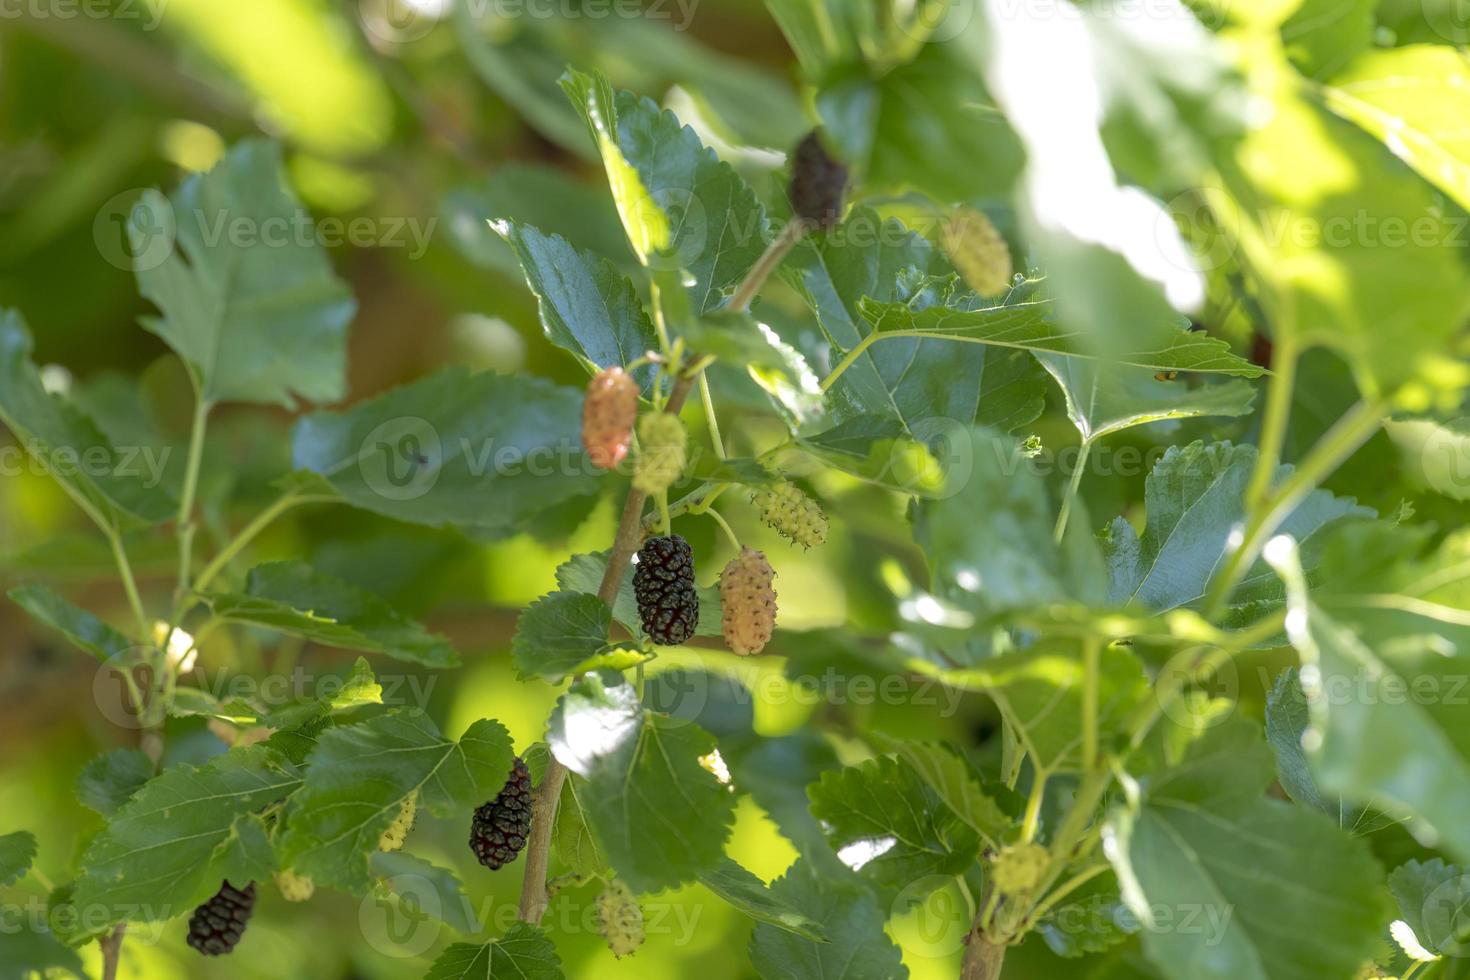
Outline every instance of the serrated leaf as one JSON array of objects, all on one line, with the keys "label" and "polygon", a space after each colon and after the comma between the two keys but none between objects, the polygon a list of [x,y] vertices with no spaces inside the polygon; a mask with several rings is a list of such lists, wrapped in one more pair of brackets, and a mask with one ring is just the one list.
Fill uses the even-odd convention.
[{"label": "serrated leaf", "polygon": [[[1377,953],[1379,932],[1390,915],[1382,870],[1364,843],[1354,839],[1319,812],[1263,798],[1260,791],[1271,778],[1270,757],[1253,725],[1243,722],[1210,729],[1191,747],[1185,763],[1198,777],[1172,779],[1166,769],[1161,780],[1146,788],[1140,809],[1116,809],[1106,825],[1106,852],[1118,876],[1124,900],[1141,923],[1143,951],[1165,976],[1179,980],[1240,980],[1313,980],[1327,976],[1350,976]],[[1243,757],[1241,733],[1247,729],[1256,747]],[[1183,927],[1186,914],[1195,926]]]},{"label": "serrated leaf", "polygon": [[1068,416],[1086,444],[1106,435],[1153,422],[1208,416],[1235,417],[1250,414],[1255,395],[1254,387],[1240,378],[1192,387],[1179,380],[1162,380],[1152,371],[1051,354],[1035,355],[1063,390]]},{"label": "serrated leaf", "polygon": [[1138,921],[1122,900],[1114,874],[1104,873],[1088,881],[1051,909],[1037,924],[1037,931],[1052,951],[1063,958],[1074,958],[1103,952],[1125,942],[1140,929]]},{"label": "serrated leaf", "polygon": [[32,833],[24,831],[20,831],[0,836],[0,887],[7,887],[13,884],[27,874],[38,851],[37,841]]},{"label": "serrated leaf", "polygon": [[720,312],[698,319],[690,319],[681,327],[681,335],[699,355],[716,357],[728,364],[743,366],[753,382],[770,396],[772,403],[793,431],[821,419],[826,409],[826,399],[817,376],[801,353],[784,341],[771,327],[745,312],[734,313]]},{"label": "serrated leaf", "polygon": [[109,921],[160,921],[183,913],[218,891],[220,877],[210,874],[215,850],[231,836],[236,819],[284,799],[296,790],[302,781],[281,756],[262,746],[233,750],[200,768],[177,764],[145,784],[114,816],[86,850],[73,897],[77,907],[105,910]]},{"label": "serrated leaf", "polygon": [[444,737],[422,711],[406,708],[353,725],[336,727],[322,734],[308,761],[306,782],[291,801],[287,830],[281,845],[282,863],[326,886],[364,895],[372,886],[368,858],[408,797],[418,793],[418,804],[441,816],[470,811],[500,793],[511,771],[513,752],[509,736],[499,722],[484,720],[473,723],[458,742]]},{"label": "serrated leaf", "polygon": [[382,654],[404,661],[439,668],[457,665],[460,660],[448,641],[399,613],[377,596],[295,560],[266,563],[251,570],[242,593],[212,593],[205,597],[216,615],[223,620],[265,627],[327,645]]},{"label": "serrated leaf", "polygon": [[883,931],[887,917],[870,890],[857,880],[821,874],[809,859],[803,858],[771,885],[771,893],[821,926],[829,941],[822,944],[772,925],[760,924],[753,930],[747,951],[752,964],[763,980],[808,980],[816,976],[829,980],[907,980],[909,972],[902,962],[901,951]]},{"label": "serrated leaf", "polygon": [[945,878],[961,874],[975,862],[980,852],[980,836],[957,817],[951,808],[909,766],[882,756],[858,766],[827,773],[808,790],[812,813],[821,823],[842,862],[882,888],[886,894],[912,891],[915,884],[930,879],[937,888]]},{"label": "serrated leaf", "polygon": [[1330,806],[1323,797],[1310,768],[1302,742],[1310,723],[1308,703],[1299,681],[1298,669],[1292,666],[1280,674],[1268,696],[1265,715],[1266,735],[1275,756],[1278,780],[1290,798],[1299,803],[1318,809],[1335,817],[1341,812],[1341,802],[1334,797]]},{"label": "serrated leaf", "polygon": [[91,420],[72,404],[47,392],[31,356],[34,343],[22,317],[15,310],[0,310],[0,420],[69,492],[112,528],[121,529],[156,523],[172,515],[177,507],[165,489],[153,485],[134,459],[116,450]]},{"label": "serrated leaf", "polygon": [[607,864],[598,847],[590,825],[590,818],[583,803],[581,778],[573,773],[564,781],[553,840],[558,859],[574,874],[585,876],[599,874],[606,870]]},{"label": "serrated leaf", "polygon": [[586,779],[581,798],[600,847],[615,872],[637,893],[650,893],[690,881],[719,862],[733,821],[735,798],[699,761],[717,748],[714,738],[693,723],[644,711],[633,688],[617,675],[589,675],[576,683],[560,700],[550,720],[547,741],[558,761]]},{"label": "serrated leaf", "polygon": [[[1034,763],[1048,773],[1077,770],[1082,763],[1082,701],[1085,684],[1085,659],[1078,642],[1067,640],[1044,640],[1029,648],[989,659],[975,667],[941,672],[944,683],[989,694],[1017,731]],[[1099,730],[1104,737],[1152,694],[1139,659],[1127,648],[1109,645],[1098,651]]]},{"label": "serrated leaf", "polygon": [[538,677],[555,684],[581,669],[607,645],[613,614],[599,597],[580,592],[558,591],[542,597],[525,609],[519,618],[512,642],[513,662],[521,678]]},{"label": "serrated leaf", "polygon": [[316,412],[297,421],[292,434],[294,467],[320,475],[315,493],[324,481],[347,504],[402,521],[436,527],[448,525],[494,533],[517,527],[548,508],[595,492],[600,480],[586,460],[580,441],[581,392],[531,377],[470,372],[452,367],[360,403],[343,412]]},{"label": "serrated leaf", "polygon": [[374,894],[379,900],[391,903],[404,915],[413,918],[431,917],[462,933],[471,934],[480,932],[482,928],[473,905],[464,893],[462,884],[453,872],[403,851],[379,852],[371,854],[370,867],[378,882]]},{"label": "serrated leaf", "polygon": [[922,419],[910,425],[899,419],[881,415],[852,416],[829,430],[798,438],[798,446],[825,465],[885,489],[923,497],[942,498],[960,489],[969,475],[964,456],[935,454],[950,452],[950,440],[967,437],[964,429],[939,418]]},{"label": "serrated leaf", "polygon": [[128,638],[102,621],[91,613],[74,605],[45,585],[32,584],[11,589],[7,596],[36,620],[58,630],[79,648],[105,663],[127,652],[135,646]]},{"label": "serrated leaf", "polygon": [[1439,956],[1462,957],[1470,950],[1470,929],[1465,920],[1465,909],[1470,903],[1470,874],[1462,867],[1434,858],[1427,861],[1411,860],[1394,870],[1388,879],[1404,923],[1408,925],[1421,948]]},{"label": "serrated leaf", "polygon": [[827,943],[823,927],[769,889],[760,879],[727,857],[716,868],[699,874],[699,882],[734,907],[758,922],[766,923],[817,943]]},{"label": "serrated leaf", "polygon": [[[607,552],[575,555],[561,564],[555,572],[558,585],[564,591],[579,592],[594,596],[598,593],[607,562]],[[613,618],[637,640],[642,640],[643,633],[632,583],[632,563],[624,575],[612,611]],[[716,637],[722,636],[722,604],[717,584],[697,588],[700,605],[699,622],[694,635]]]},{"label": "serrated leaf", "polygon": [[144,752],[131,749],[117,749],[89,761],[78,777],[75,791],[79,801],[105,817],[109,817],[129,801],[133,796],[154,774],[154,763]]},{"label": "serrated leaf", "polygon": [[318,680],[319,697],[268,711],[259,718],[259,722],[267,727],[282,730],[299,729],[334,713],[382,703],[382,688],[366,659],[358,657],[346,677],[339,679],[329,676]]},{"label": "serrated leaf", "polygon": [[[866,415],[897,419],[910,431],[934,419],[966,425],[977,419],[1008,431],[1034,420],[1043,410],[1046,391],[1044,375],[1026,353],[940,339],[885,339],[870,346],[837,380],[830,390],[832,409],[838,423]],[[792,278],[808,300],[829,343],[838,351],[851,350],[872,332],[872,327],[861,311],[868,298],[917,310],[959,301],[957,274],[934,245],[893,219],[883,219],[869,207],[855,208],[843,224],[826,237],[802,244],[791,256]],[[933,425],[915,433],[923,438],[934,433]],[[970,296],[975,305],[987,305]]]},{"label": "serrated leaf", "polygon": [[1154,372],[1184,371],[1256,378],[1265,370],[1231,352],[1228,343],[1200,332],[1180,330],[1175,322],[1161,322],[1151,330],[1139,329],[1135,341],[1140,345],[1132,349],[1098,351],[1092,347],[1088,337],[1055,321],[1055,302],[1049,298],[1029,298],[979,310],[932,307],[917,312],[904,304],[864,300],[860,310],[876,332],[916,331],[925,336],[1051,354],[1059,357],[1098,360]]},{"label": "serrated leaf", "polygon": [[996,801],[987,795],[967,761],[948,747],[931,743],[895,741],[884,739],[880,744],[913,769],[950,809],[989,844],[997,848],[1007,842],[1014,823]]},{"label": "serrated leaf", "polygon": [[[521,264],[528,286],[538,299],[541,321],[548,340],[575,355],[590,370],[627,365],[660,346],[654,328],[631,282],[612,263],[596,254],[576,248],[558,235],[547,235],[531,225],[492,220],[490,225],[512,247]],[[654,375],[648,367],[636,375],[645,389]]]},{"label": "serrated leaf", "polygon": [[540,929],[523,922],[516,922],[502,938],[483,945],[452,944],[438,957],[425,976],[425,980],[563,980],[561,961],[553,943]]},{"label": "serrated leaf", "polygon": [[562,87],[587,122],[601,154],[618,209],[631,243],[646,266],[689,271],[691,277],[690,294],[697,314],[718,308],[763,253],[769,233],[766,215],[758,199],[730,165],[718,159],[689,127],[648,99],[613,90],[605,77],[570,71],[562,78]]},{"label": "serrated leaf", "polygon": [[[345,284],[333,274],[328,256],[314,238],[309,215],[284,185],[280,146],[262,139],[238,143],[212,171],[187,178],[169,201],[153,190],[145,193],[129,216],[128,227],[141,294],[157,306],[163,315],[143,318],[143,325],[180,354],[199,377],[201,397],[207,402],[244,401],[294,407],[296,395],[313,402],[333,402],[345,394],[346,332],[357,306]],[[290,229],[282,240],[271,228]]]},{"label": "serrated leaf", "polygon": [[1309,599],[1299,575],[1288,578],[1288,636],[1301,656],[1312,743],[1306,754],[1320,788],[1358,803],[1396,812],[1406,809],[1419,816],[1440,835],[1442,846],[1458,855],[1470,855],[1470,829],[1460,817],[1470,805],[1470,731],[1462,692],[1470,672],[1470,654],[1447,655],[1426,642],[1395,643],[1377,631],[1359,636]]},{"label": "serrated leaf", "polygon": [[[1158,612],[1200,602],[1218,566],[1224,561],[1229,537],[1245,519],[1244,493],[1257,459],[1254,446],[1196,442],[1184,447],[1171,447],[1148,474],[1145,497],[1147,520],[1142,537],[1122,518],[1114,520],[1104,541],[1110,578],[1109,601],[1117,606],[1135,602]],[[1316,535],[1328,526],[1343,519],[1370,517],[1374,512],[1322,489],[1309,494],[1283,521],[1278,533],[1290,535],[1311,549]],[[1243,578],[1234,595],[1235,601],[1275,589],[1275,575],[1264,561],[1257,561]],[[1282,466],[1277,473],[1278,481],[1292,470]]]},{"label": "serrated leaf", "polygon": [[258,814],[243,814],[235,819],[226,838],[217,846],[211,867],[211,875],[218,879],[234,882],[265,881],[280,867],[265,823]]}]

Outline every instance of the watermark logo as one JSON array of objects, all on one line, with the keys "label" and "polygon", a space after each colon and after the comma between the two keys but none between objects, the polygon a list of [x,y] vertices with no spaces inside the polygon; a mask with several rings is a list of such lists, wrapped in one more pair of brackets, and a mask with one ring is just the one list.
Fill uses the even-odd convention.
[{"label": "watermark logo", "polygon": [[104,260],[115,267],[128,272],[149,271],[158,267],[173,253],[177,238],[177,225],[172,207],[166,199],[155,192],[132,189],[116,194],[106,202],[94,217],[93,228],[94,243]]},{"label": "watermark logo", "polygon": [[410,416],[391,419],[374,428],[361,443],[358,455],[358,467],[364,483],[377,494],[388,500],[405,501],[417,499],[428,493],[437,483],[442,467],[442,446],[437,430],[425,419]]}]

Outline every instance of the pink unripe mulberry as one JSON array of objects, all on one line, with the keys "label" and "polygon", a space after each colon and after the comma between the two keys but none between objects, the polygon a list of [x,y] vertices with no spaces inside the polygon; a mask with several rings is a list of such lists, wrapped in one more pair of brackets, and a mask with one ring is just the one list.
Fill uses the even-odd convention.
[{"label": "pink unripe mulberry", "polygon": [[582,425],[583,444],[593,465],[601,469],[612,469],[625,458],[629,448],[638,408],[638,388],[632,378],[620,367],[614,366],[598,372],[589,382],[584,401]]}]

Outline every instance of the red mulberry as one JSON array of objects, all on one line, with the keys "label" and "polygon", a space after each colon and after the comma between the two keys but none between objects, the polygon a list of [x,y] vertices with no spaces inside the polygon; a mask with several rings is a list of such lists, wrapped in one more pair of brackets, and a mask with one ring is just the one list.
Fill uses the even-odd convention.
[{"label": "red mulberry", "polygon": [[620,367],[614,366],[599,372],[589,381],[584,400],[582,426],[583,444],[593,465],[602,469],[612,469],[625,458],[630,444],[638,406],[638,388],[632,378]]},{"label": "red mulberry", "polygon": [[720,580],[720,590],[722,599],[723,633],[727,645],[732,652],[742,656],[760,653],[771,639],[776,619],[776,594],[772,585],[775,573],[763,553],[749,548],[743,548],[740,555],[730,561],[723,571]]}]

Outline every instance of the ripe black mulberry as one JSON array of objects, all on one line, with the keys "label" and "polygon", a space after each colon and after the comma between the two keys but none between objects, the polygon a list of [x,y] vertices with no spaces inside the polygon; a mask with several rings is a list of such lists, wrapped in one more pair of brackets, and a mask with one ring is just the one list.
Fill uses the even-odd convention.
[{"label": "ripe black mulberry", "polygon": [[470,846],[481,864],[493,871],[511,863],[525,846],[529,837],[533,802],[531,776],[526,763],[517,756],[509,779],[499,794],[476,810],[472,822]]},{"label": "ripe black mulberry", "polygon": [[817,130],[813,130],[798,145],[793,153],[792,174],[789,195],[794,215],[819,229],[828,229],[840,222],[848,177],[848,168],[828,153]]},{"label": "ripe black mulberry", "polygon": [[692,550],[686,540],[677,534],[650,538],[639,552],[633,579],[635,596],[643,628],[657,645],[677,645],[686,642],[694,635],[699,619],[699,599],[696,587]]},{"label": "ripe black mulberry", "polygon": [[231,953],[239,942],[252,914],[256,896],[255,883],[251,882],[242,890],[235,888],[226,880],[217,894],[196,909],[190,919],[187,940],[188,945],[203,955],[216,956]]}]

